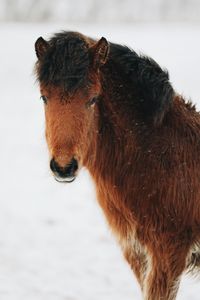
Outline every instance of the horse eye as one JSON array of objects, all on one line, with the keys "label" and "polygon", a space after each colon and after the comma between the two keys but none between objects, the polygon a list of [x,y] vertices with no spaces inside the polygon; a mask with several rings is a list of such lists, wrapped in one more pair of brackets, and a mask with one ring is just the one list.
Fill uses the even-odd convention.
[{"label": "horse eye", "polygon": [[90,99],[86,104],[86,108],[88,108],[92,106],[96,103],[97,99],[98,98],[93,97],[95,98]]},{"label": "horse eye", "polygon": [[47,97],[43,95],[41,95],[40,99],[46,104],[47,104]]}]

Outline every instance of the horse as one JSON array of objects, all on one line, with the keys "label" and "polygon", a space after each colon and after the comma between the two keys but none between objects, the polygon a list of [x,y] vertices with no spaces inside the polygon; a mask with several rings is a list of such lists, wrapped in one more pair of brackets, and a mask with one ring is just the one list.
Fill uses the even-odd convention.
[{"label": "horse", "polygon": [[200,264],[200,116],[194,105],[175,92],[169,80],[168,72],[162,68],[151,58],[137,53],[129,47],[109,42],[103,37],[98,40],[76,32],[64,31],[55,34],[47,41],[40,36],[34,44],[37,57],[35,68],[45,112],[46,139],[50,155],[50,168],[56,180],[60,182],[73,182],[82,166],[87,168],[95,184],[97,198],[109,225],[139,283],[145,300],[172,300],[176,298],[181,277],[184,272],[198,272]]}]

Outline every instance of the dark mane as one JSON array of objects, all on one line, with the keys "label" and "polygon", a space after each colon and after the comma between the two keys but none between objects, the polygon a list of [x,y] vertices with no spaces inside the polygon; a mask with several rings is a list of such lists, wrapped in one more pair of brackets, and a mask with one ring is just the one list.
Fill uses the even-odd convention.
[{"label": "dark mane", "polygon": [[36,69],[37,77],[39,81],[46,85],[52,84],[53,85],[62,87],[65,91],[73,91],[81,86],[85,81],[87,77],[89,62],[88,46],[84,40],[78,33],[71,32],[67,32],[63,31],[63,32],[55,34],[48,42],[50,46],[44,56],[42,60],[36,64]]},{"label": "dark mane", "polygon": [[124,81],[129,83],[129,87],[130,85],[134,91],[134,95],[133,99],[134,103],[134,109],[137,109],[142,114],[142,118],[148,115],[148,118],[153,118],[154,125],[162,121],[164,114],[169,107],[172,102],[174,95],[174,91],[169,81],[169,77],[168,72],[164,70],[152,59],[148,57],[142,55],[138,55],[135,51],[125,46],[120,45],[116,44],[111,44],[110,51],[110,58],[114,64],[117,64],[119,69],[119,73],[123,73]]}]

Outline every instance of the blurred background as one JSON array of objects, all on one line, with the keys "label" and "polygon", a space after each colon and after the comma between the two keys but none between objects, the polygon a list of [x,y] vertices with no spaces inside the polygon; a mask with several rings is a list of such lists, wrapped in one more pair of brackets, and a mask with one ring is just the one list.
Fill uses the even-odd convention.
[{"label": "blurred background", "polygon": [[[171,81],[176,91],[194,102],[199,110],[200,102],[200,0],[86,0],[0,0],[0,159],[1,166],[0,179],[0,300],[89,300],[141,300],[140,290],[133,275],[111,233],[96,200],[93,183],[86,169],[82,170],[76,181],[68,185],[56,183],[49,171],[48,153],[45,145],[43,105],[33,70],[36,59],[34,48],[35,40],[41,35],[46,39],[59,30],[75,30],[96,38],[104,36],[110,41],[128,45],[140,53],[144,53],[152,57],[163,67],[168,69]],[[178,296],[178,300],[199,300],[200,281],[184,277]]]},{"label": "blurred background", "polygon": [[200,13],[200,4],[199,0],[122,0],[124,1],[116,0],[82,0],[84,1],[78,0],[34,0],[1,0],[0,15],[0,20],[3,21],[45,22],[50,21],[75,22],[124,22],[169,21],[199,22]]}]

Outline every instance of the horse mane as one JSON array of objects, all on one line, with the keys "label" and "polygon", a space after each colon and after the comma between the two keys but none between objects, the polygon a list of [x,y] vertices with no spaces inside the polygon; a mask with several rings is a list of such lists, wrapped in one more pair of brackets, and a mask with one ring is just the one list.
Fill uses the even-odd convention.
[{"label": "horse mane", "polygon": [[169,75],[167,71],[162,69],[152,58],[143,55],[139,55],[133,50],[129,47],[111,43],[110,52],[110,58],[114,64],[117,64],[119,69],[118,72],[123,74],[124,78],[124,81],[127,81],[134,91],[134,96],[131,101],[134,101],[134,109],[138,111],[143,119],[153,119],[153,122],[155,125],[161,123],[165,113],[169,108],[173,100],[175,94],[172,86],[169,81]]},{"label": "horse mane", "polygon": [[41,60],[36,63],[36,71],[37,79],[45,85],[50,85],[58,86],[63,88],[64,92],[73,92],[84,84],[86,80],[89,66],[89,60],[88,45],[79,33],[69,32],[63,31],[56,34],[48,41],[49,47],[44,56]]}]

